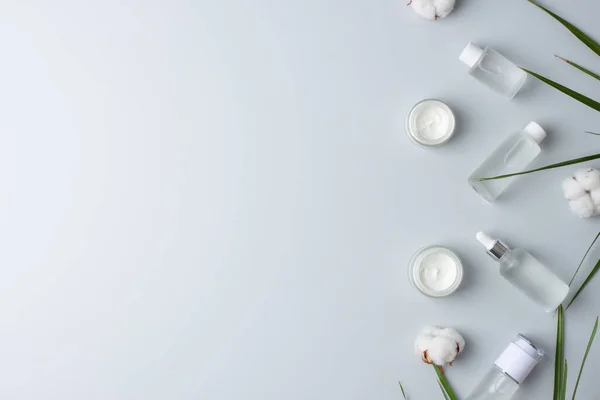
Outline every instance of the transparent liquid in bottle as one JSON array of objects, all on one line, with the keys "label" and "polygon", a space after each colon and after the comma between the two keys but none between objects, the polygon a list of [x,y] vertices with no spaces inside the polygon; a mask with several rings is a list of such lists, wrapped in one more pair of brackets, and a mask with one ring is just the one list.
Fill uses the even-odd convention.
[{"label": "transparent liquid in bottle", "polygon": [[468,180],[469,184],[487,201],[492,202],[513,182],[515,178],[510,178],[485,181],[478,181],[482,178],[521,172],[540,154],[541,149],[538,143],[527,134],[521,132],[512,135],[501,144],[471,175]]},{"label": "transparent liquid in bottle", "polygon": [[519,67],[491,48],[485,48],[484,53],[478,64],[471,69],[469,74],[495,91],[510,99],[514,97],[524,84],[527,78],[527,74]]},{"label": "transparent liquid in bottle", "polygon": [[546,312],[552,312],[562,303],[568,294],[569,290],[568,285],[564,282],[553,272],[526,251],[523,249],[515,249],[507,252],[500,260],[500,274],[533,301],[543,307]]},{"label": "transparent liquid in bottle", "polygon": [[518,390],[519,386],[512,378],[502,372],[498,367],[494,366],[490,370],[470,395],[465,400],[510,400],[517,390]]},{"label": "transparent liquid in bottle", "polygon": [[542,350],[536,347],[531,341],[521,334],[518,334],[515,338],[506,348],[495,361],[493,366],[487,373],[466,400],[510,400],[519,388],[519,386],[527,377],[535,367],[544,354]]}]

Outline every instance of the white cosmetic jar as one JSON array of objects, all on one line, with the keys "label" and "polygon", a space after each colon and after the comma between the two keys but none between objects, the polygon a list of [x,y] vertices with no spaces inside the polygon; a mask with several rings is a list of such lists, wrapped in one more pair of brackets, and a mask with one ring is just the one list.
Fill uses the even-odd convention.
[{"label": "white cosmetic jar", "polygon": [[447,248],[440,246],[430,246],[421,249],[414,254],[409,263],[408,271],[409,279],[414,287],[426,296],[435,297],[443,297],[448,296],[455,292],[461,284],[463,276],[463,268],[461,260],[454,252]]},{"label": "white cosmetic jar", "polygon": [[426,99],[418,103],[414,106],[406,117],[405,126],[406,133],[412,141],[418,145],[425,147],[436,147],[445,144],[453,135],[455,130],[456,120],[454,114],[448,105],[439,100],[431,99]]}]

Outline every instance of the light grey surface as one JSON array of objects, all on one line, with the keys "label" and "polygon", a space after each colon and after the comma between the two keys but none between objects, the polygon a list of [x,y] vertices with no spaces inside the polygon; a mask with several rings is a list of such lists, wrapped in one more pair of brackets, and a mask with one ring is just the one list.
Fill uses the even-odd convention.
[{"label": "light grey surface", "polygon": [[[567,280],[598,228],[598,220],[580,221],[569,212],[558,185],[572,168],[523,179],[496,205],[485,205],[465,182],[468,175],[504,137],[534,119],[549,130],[540,164],[593,152],[600,141],[581,132],[600,128],[600,115],[532,80],[516,99],[509,103],[472,80],[456,58],[468,41],[490,45],[514,60],[592,95],[598,93],[592,80],[551,57],[554,52],[596,68],[597,58],[554,21],[523,0],[459,0],[458,9],[446,20],[431,22],[419,18],[400,1],[333,0],[275,1],[7,0],[0,16],[2,110],[0,160],[2,241],[0,287],[0,397],[7,399],[387,399],[400,399],[397,380],[401,379],[413,400],[441,398],[432,371],[411,352],[416,332],[427,323],[454,326],[466,335],[467,349],[447,374],[459,394],[465,396],[517,331],[528,335],[549,353],[521,390],[520,399],[548,399],[551,394],[555,320],[518,295],[498,275],[494,265],[473,239],[476,231],[483,228],[535,253]],[[465,265],[465,283],[453,297],[440,300],[425,298],[410,286],[406,273],[408,259],[420,246],[444,244],[459,252]],[[458,116],[457,134],[446,147],[430,151],[413,146],[403,132],[403,118],[412,105],[423,98],[439,98],[450,104]],[[599,291],[589,288],[567,315],[567,354],[572,366],[571,385],[598,307]],[[546,4],[596,36],[600,4],[591,0],[545,0]],[[600,390],[591,372],[600,368],[598,348],[593,350],[578,398],[596,399]]]}]

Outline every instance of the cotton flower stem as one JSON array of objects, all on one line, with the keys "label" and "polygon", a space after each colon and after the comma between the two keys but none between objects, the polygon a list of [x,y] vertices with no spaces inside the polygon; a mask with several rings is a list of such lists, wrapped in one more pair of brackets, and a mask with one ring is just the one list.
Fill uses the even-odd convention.
[{"label": "cotton flower stem", "polygon": [[445,398],[449,400],[458,400],[458,398],[452,389],[446,377],[442,374],[440,366],[434,365],[433,366],[437,376]]}]

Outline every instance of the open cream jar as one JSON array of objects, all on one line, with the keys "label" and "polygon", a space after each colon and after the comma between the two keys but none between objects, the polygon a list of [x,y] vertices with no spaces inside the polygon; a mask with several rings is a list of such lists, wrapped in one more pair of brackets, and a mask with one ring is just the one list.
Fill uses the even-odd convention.
[{"label": "open cream jar", "polygon": [[456,122],[455,117],[451,109],[444,103],[438,100],[431,99],[427,99],[416,104],[409,113],[406,119],[405,127],[407,134],[412,141],[419,145],[426,147],[433,147],[440,146],[447,142],[453,136]]},{"label": "open cream jar", "polygon": [[431,297],[445,297],[455,292],[462,281],[463,273],[462,263],[459,257],[453,252],[445,247],[437,246],[431,246],[419,250],[411,259],[409,265],[409,278],[414,287],[424,294]]}]

